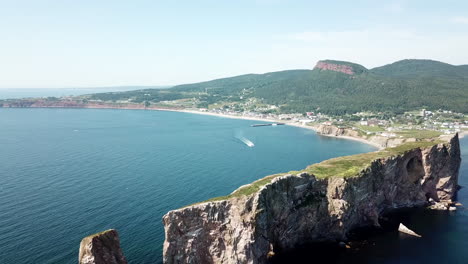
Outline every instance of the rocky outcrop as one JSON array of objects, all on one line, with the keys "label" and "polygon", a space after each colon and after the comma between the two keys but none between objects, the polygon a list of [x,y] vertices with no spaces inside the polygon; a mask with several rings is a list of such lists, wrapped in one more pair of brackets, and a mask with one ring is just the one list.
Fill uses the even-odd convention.
[{"label": "rocky outcrop", "polygon": [[422,237],[422,236],[418,234],[404,225],[405,224],[400,223],[399,228],[398,226],[398,231],[405,234],[417,237]]},{"label": "rocky outcrop", "polygon": [[124,256],[120,247],[120,243],[119,236],[116,230],[111,229],[106,231],[99,233],[86,237],[82,240],[80,244],[79,255],[79,264],[127,264],[126,258]]},{"label": "rocky outcrop", "polygon": [[340,64],[330,63],[324,61],[320,61],[316,64],[315,69],[328,70],[345,73],[346,74],[350,75],[354,75],[355,73],[352,67],[348,65],[344,65]]},{"label": "rocky outcrop", "polygon": [[322,135],[337,136],[347,136],[359,138],[359,134],[358,131],[346,128],[340,128],[336,126],[330,125],[319,125],[319,126],[315,128],[318,134]]},{"label": "rocky outcrop", "polygon": [[457,135],[448,142],[438,144],[431,147],[410,149],[401,154],[375,160],[366,168],[353,177],[338,177],[318,178],[311,174],[303,173],[276,177],[258,191],[250,195],[234,197],[226,200],[203,203],[168,212],[163,218],[166,238],[163,249],[164,263],[264,263],[276,252],[292,249],[305,243],[319,241],[345,241],[350,231],[358,227],[379,226],[379,217],[386,212],[399,208],[425,206],[430,198],[436,201],[452,199],[456,191],[460,161],[460,151]]}]

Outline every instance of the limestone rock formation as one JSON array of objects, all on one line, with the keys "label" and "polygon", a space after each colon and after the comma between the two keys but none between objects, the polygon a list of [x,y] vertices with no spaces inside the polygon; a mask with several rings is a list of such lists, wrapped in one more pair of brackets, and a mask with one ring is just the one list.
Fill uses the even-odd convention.
[{"label": "limestone rock formation", "polygon": [[99,233],[86,237],[82,240],[80,244],[79,255],[79,264],[127,264],[126,258],[124,256],[120,247],[120,243],[119,236],[116,230],[111,229],[103,232]]},{"label": "limestone rock formation", "polygon": [[280,176],[275,178],[251,195],[239,196],[224,200],[197,204],[169,212],[163,218],[166,238],[163,250],[163,259],[166,264],[179,263],[267,263],[268,257],[278,252],[294,248],[308,242],[323,241],[346,241],[348,233],[355,228],[369,226],[379,226],[379,218],[383,213],[399,208],[425,206],[430,198],[436,201],[452,199],[456,191],[460,161],[460,153],[458,136],[454,136],[449,142],[436,144],[431,147],[415,148],[400,154],[374,160],[368,167],[352,177],[338,177],[318,178],[308,173]]}]

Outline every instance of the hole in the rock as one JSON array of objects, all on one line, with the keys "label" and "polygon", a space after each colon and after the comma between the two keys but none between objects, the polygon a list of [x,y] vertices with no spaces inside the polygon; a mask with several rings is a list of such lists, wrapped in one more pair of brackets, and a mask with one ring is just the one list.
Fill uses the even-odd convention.
[{"label": "hole in the rock", "polygon": [[408,177],[412,182],[417,183],[424,175],[425,174],[422,162],[418,157],[414,157],[408,161],[406,168]]}]

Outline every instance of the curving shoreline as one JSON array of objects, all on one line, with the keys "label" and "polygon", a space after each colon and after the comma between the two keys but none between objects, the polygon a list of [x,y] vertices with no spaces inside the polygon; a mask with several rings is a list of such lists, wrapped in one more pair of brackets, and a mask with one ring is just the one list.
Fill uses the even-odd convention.
[{"label": "curving shoreline", "polygon": [[163,111],[169,111],[189,113],[196,114],[207,115],[234,119],[251,120],[267,122],[280,122],[285,123],[285,125],[297,127],[311,130],[315,131],[318,136],[337,138],[356,141],[370,145],[377,148],[378,150],[383,149],[383,147],[375,143],[362,138],[347,136],[339,135],[337,136],[333,135],[329,135],[318,133],[318,127],[314,126],[309,126],[300,124],[296,122],[292,122],[287,120],[281,120],[269,119],[253,117],[241,116],[222,114],[214,113],[210,112],[206,112],[191,110],[160,110]]},{"label": "curving shoreline", "polygon": [[[327,137],[337,138],[356,141],[376,147],[379,150],[383,149],[387,147],[363,137],[346,135],[337,135],[324,133],[320,133],[319,126],[312,126],[304,125],[294,121],[286,120],[281,120],[257,117],[238,115],[233,115],[222,113],[216,113],[196,110],[194,109],[189,109],[162,107],[153,107],[155,106],[146,107],[142,105],[130,105],[126,104],[118,105],[94,103],[84,103],[69,102],[64,104],[58,104],[54,103],[50,104],[42,104],[44,103],[36,104],[35,103],[25,106],[16,105],[12,104],[2,108],[59,108],[82,109],[109,109],[132,110],[144,110],[159,111],[178,112],[194,114],[214,116],[218,117],[235,119],[248,120],[267,122],[281,122],[287,125],[311,130],[315,131],[317,135]],[[468,135],[468,131],[458,132],[459,138],[463,138],[464,136]]]}]

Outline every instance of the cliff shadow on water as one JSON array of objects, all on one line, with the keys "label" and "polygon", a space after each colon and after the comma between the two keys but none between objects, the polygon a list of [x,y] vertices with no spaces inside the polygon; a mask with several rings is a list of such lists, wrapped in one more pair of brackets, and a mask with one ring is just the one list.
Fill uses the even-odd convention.
[{"label": "cliff shadow on water", "polygon": [[[363,227],[352,230],[349,234],[349,240],[341,243],[333,242],[306,243],[291,250],[279,252],[270,260],[270,264],[303,263],[314,263],[318,260],[328,263],[344,264],[381,263],[396,263],[400,264],[427,263],[467,263],[462,261],[463,253],[454,250],[461,247],[453,244],[453,238],[448,237],[456,230],[452,225],[457,225],[457,221],[454,217],[457,213],[453,212],[418,209],[403,209],[387,214],[379,220],[381,227]],[[401,222],[423,236],[420,238],[408,235],[398,231],[398,227]]]}]

